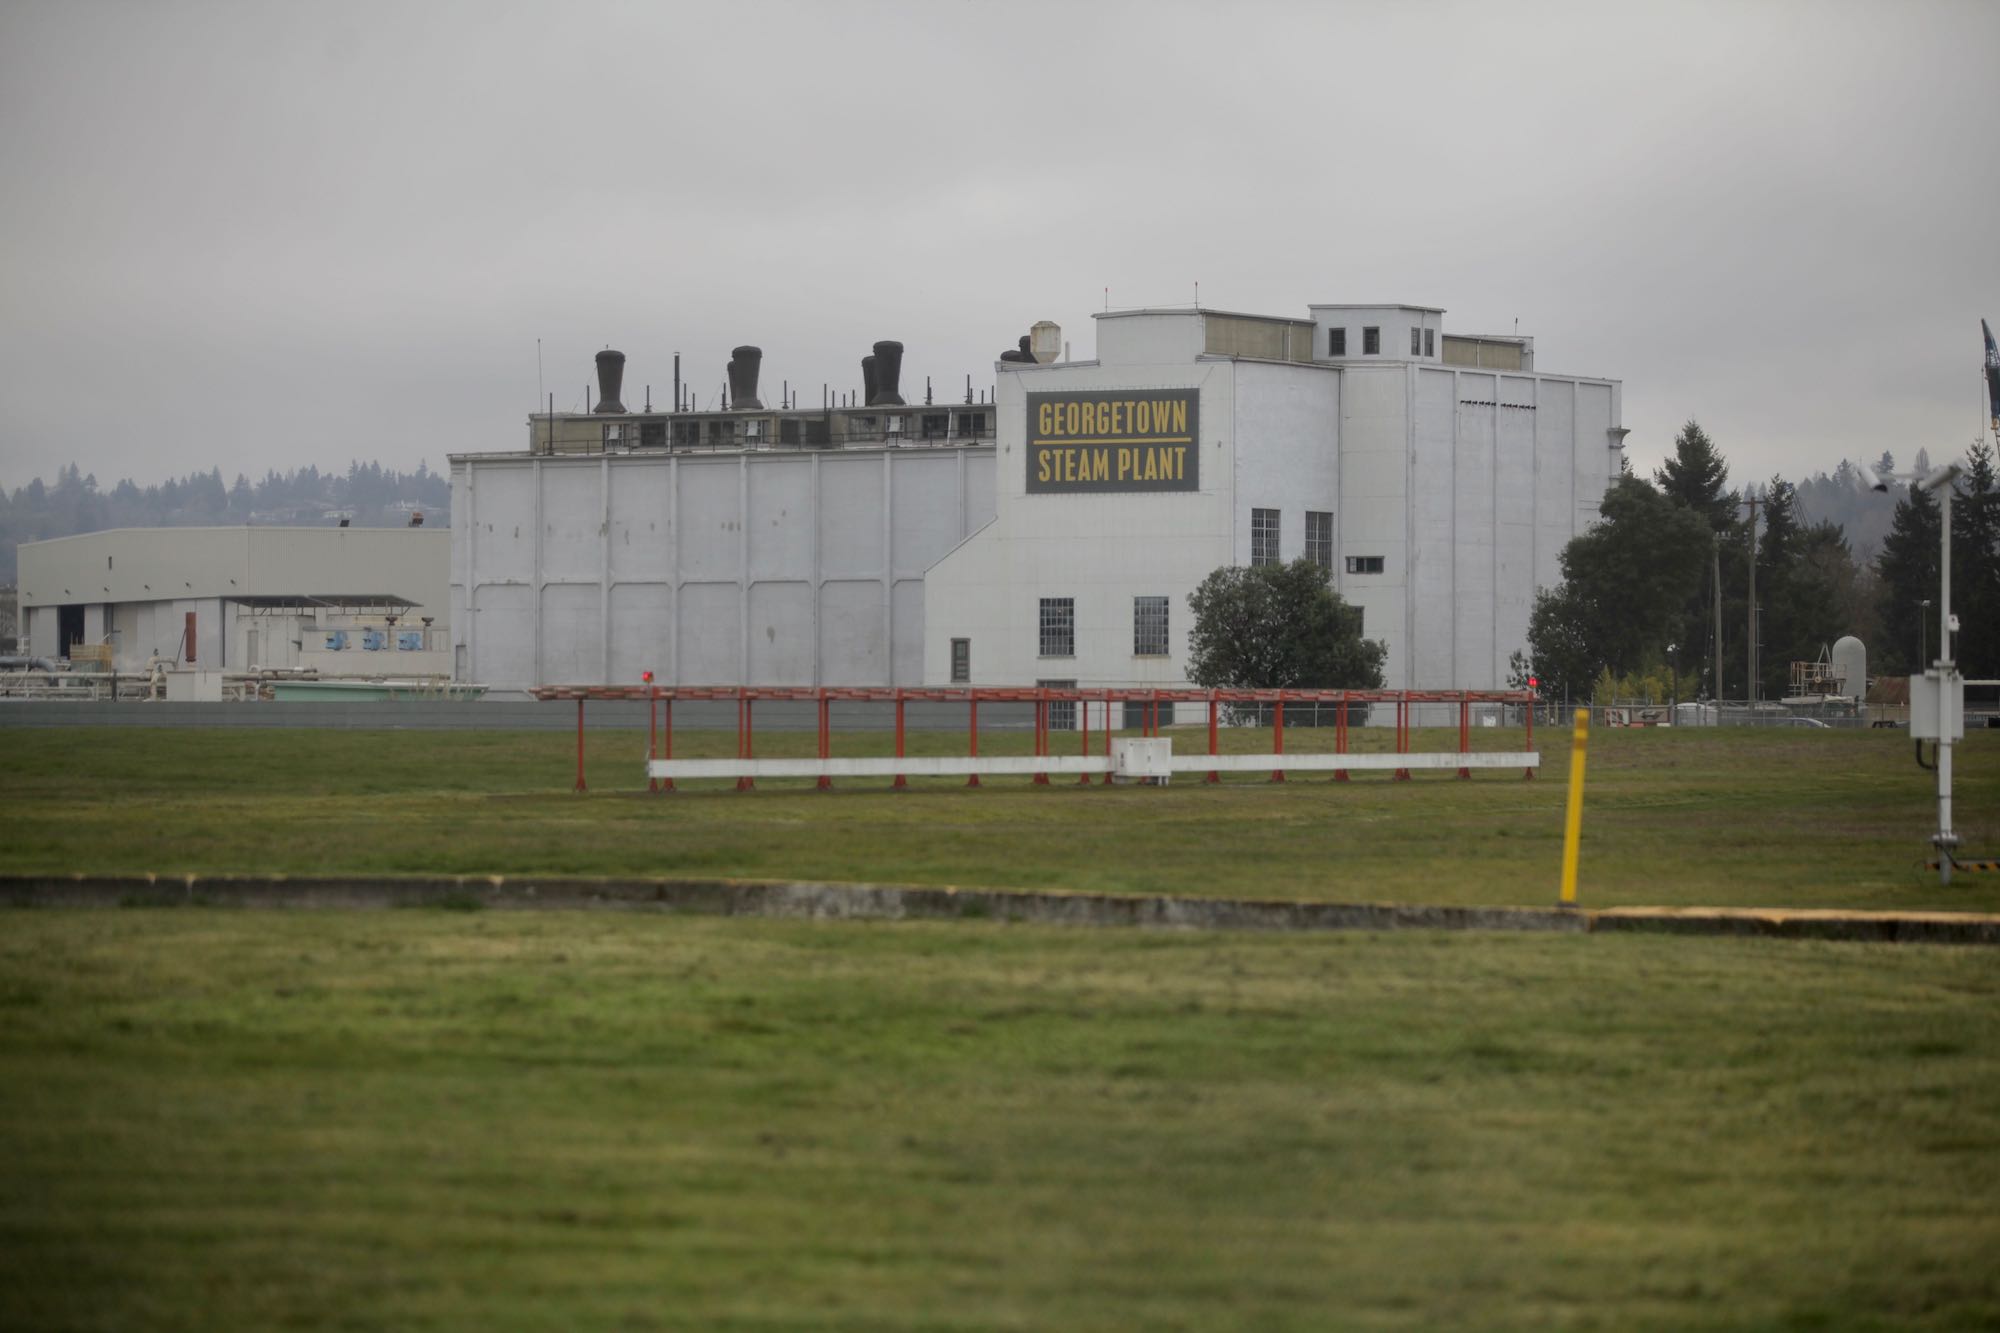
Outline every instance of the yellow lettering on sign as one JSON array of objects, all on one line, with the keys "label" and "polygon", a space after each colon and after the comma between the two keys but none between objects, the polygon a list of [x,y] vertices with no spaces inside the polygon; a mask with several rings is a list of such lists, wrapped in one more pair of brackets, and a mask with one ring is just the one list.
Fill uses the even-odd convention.
[{"label": "yellow lettering on sign", "polygon": [[1049,451],[1045,448],[1038,451],[1037,463],[1038,467],[1037,480],[1045,484],[1050,480]]},{"label": "yellow lettering on sign", "polygon": [[1120,481],[1130,479],[1133,463],[1133,458],[1135,451],[1129,447],[1120,447],[1117,451],[1117,477]]},{"label": "yellow lettering on sign", "polygon": [[1110,452],[1108,448],[1101,448],[1095,451],[1093,459],[1093,479],[1099,481],[1109,481]]},{"label": "yellow lettering on sign", "polygon": [[1187,429],[1187,404],[1185,399],[1180,399],[1171,404],[1173,419],[1173,430],[1177,433],[1185,433]]}]

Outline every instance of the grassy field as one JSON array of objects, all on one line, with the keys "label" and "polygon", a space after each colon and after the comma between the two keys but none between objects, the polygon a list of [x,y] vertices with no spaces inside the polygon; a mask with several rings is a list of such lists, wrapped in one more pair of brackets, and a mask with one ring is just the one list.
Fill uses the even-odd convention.
[{"label": "grassy field", "polygon": [[2000,1325],[2000,972],[1986,950],[1644,938],[1411,935],[1256,936],[1041,930],[990,923],[866,926],[577,913],[256,913],[189,910],[9,913],[0,941],[0,1327],[37,1330],[434,1329],[1992,1328]]},{"label": "grassy field", "polygon": [[[1546,765],[1532,782],[1509,770],[1393,783],[1382,773],[1270,783],[1253,778],[1161,789],[1042,787],[1007,778],[970,793],[955,780],[934,780],[894,794],[879,780],[820,793],[808,783],[770,783],[743,795],[714,784],[656,797],[643,793],[644,735],[592,733],[588,794],[572,795],[573,741],[568,734],[122,729],[0,731],[0,871],[549,873],[821,879],[1130,892],[1486,904],[1546,904],[1556,893],[1569,740],[1563,731],[1537,733]],[[1917,868],[1936,820],[1932,786],[1901,732],[1600,729],[1592,738],[1581,882],[1586,905],[1731,905],[2000,910],[2000,875],[1964,876],[1948,890]],[[2000,732],[1974,732],[1958,750],[1957,821],[1971,853],[2000,853]],[[680,754],[733,754],[733,733],[680,736]],[[809,733],[763,734],[759,753],[811,753]],[[918,734],[911,752],[961,752],[962,735]],[[842,734],[841,753],[884,753],[886,736]],[[1268,731],[1225,731],[1230,749],[1269,750]],[[1289,731],[1288,749],[1331,746],[1331,732]],[[1027,735],[985,736],[986,752],[1026,751]],[[1479,732],[1479,748],[1519,748],[1519,733]],[[1456,744],[1449,730],[1417,734],[1430,749]],[[1384,746],[1381,732],[1359,732],[1360,744]],[[1199,732],[1178,735],[1181,749],[1204,743]]]}]

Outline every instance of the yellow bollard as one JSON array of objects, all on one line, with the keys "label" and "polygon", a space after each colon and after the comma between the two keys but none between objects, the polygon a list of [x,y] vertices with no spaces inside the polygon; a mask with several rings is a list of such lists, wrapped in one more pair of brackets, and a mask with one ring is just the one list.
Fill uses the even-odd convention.
[{"label": "yellow bollard", "polygon": [[1562,906],[1572,907],[1576,906],[1576,895],[1585,768],[1589,721],[1589,709],[1579,708],[1574,711],[1572,754],[1568,791],[1560,902]]}]

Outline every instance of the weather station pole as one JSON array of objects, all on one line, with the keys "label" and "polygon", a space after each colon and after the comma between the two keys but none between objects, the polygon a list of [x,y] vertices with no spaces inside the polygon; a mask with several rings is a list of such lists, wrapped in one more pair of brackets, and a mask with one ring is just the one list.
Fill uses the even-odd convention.
[{"label": "weather station pole", "polygon": [[[1910,677],[1910,727],[1919,767],[1935,767],[1939,826],[1931,841],[1937,851],[1940,885],[1950,885],[1954,850],[1959,840],[1952,827],[1952,745],[1962,735],[1963,681],[1957,671],[1951,638],[1958,625],[1951,609],[1951,526],[1954,483],[1962,471],[1956,462],[1925,473],[1879,474],[1865,464],[1856,469],[1864,484],[1878,493],[1887,493],[1892,482],[1910,485],[1913,490],[1939,493],[1941,525],[1938,658],[1927,667],[1919,662],[1921,673]],[[1932,739],[1935,749],[1934,765],[1923,764],[1922,741]],[[1920,636],[1926,627],[1927,600],[1920,605]]]}]

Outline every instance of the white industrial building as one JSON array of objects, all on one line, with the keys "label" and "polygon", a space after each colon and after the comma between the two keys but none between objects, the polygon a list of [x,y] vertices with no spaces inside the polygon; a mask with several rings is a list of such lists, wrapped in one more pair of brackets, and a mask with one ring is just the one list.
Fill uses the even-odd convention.
[{"label": "white industrial building", "polygon": [[1095,360],[1054,362],[1057,338],[1036,336],[1036,356],[1001,361],[992,404],[905,405],[894,389],[854,407],[764,409],[756,398],[754,362],[730,412],[625,412],[612,377],[596,413],[534,417],[528,451],[453,457],[452,618],[457,677],[501,689],[636,680],[649,669],[661,684],[864,685],[1076,683],[1082,687],[1185,684],[1188,594],[1217,566],[1310,557],[1327,565],[1341,595],[1363,611],[1365,635],[1387,642],[1390,688],[1502,688],[1538,588],[1558,582],[1560,549],[1591,522],[1622,455],[1618,381],[1537,371],[1529,337],[1446,335],[1439,308],[1316,304],[1302,320],[1182,308],[1099,314]]},{"label": "white industrial building", "polygon": [[437,529],[238,527],[116,529],[30,543],[18,547],[23,654],[52,659],[81,656],[80,647],[109,647],[108,669],[139,674],[156,658],[181,668],[238,673],[256,670],[317,671],[323,675],[444,675],[451,671],[448,607],[449,534]]}]

